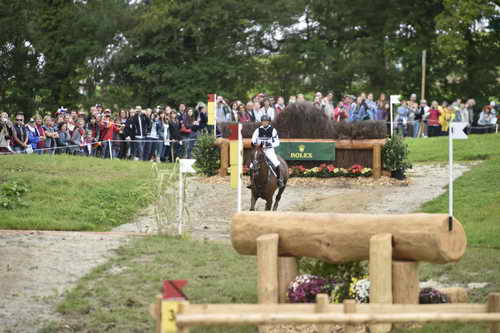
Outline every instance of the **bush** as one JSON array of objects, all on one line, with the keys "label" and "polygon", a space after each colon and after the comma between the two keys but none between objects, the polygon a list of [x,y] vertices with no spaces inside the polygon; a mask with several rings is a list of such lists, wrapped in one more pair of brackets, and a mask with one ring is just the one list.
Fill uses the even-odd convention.
[{"label": "bush", "polygon": [[23,199],[24,194],[28,192],[28,187],[25,183],[20,183],[13,181],[15,182],[10,182],[3,184],[0,188],[0,208],[9,209],[13,209],[17,207],[23,207],[27,206]]},{"label": "bush", "polygon": [[363,279],[367,274],[366,266],[360,262],[356,262],[341,264],[330,264],[317,259],[307,258],[302,258],[299,262],[299,270],[301,274],[309,274],[320,277],[328,281],[334,281],[334,290],[333,301],[340,303],[345,299],[350,297],[351,282]]},{"label": "bush", "polygon": [[193,156],[196,160],[194,166],[197,171],[205,175],[210,176],[215,175],[220,165],[220,158],[219,149],[215,145],[215,137],[211,135],[204,131],[197,139],[196,144],[192,152]]},{"label": "bush", "polygon": [[394,174],[396,173],[398,178],[404,178],[405,174],[405,170],[412,167],[408,160],[408,153],[409,153],[407,144],[403,142],[403,138],[399,134],[395,134],[394,136],[388,139],[382,150],[382,157],[384,165],[384,168],[390,171]]}]

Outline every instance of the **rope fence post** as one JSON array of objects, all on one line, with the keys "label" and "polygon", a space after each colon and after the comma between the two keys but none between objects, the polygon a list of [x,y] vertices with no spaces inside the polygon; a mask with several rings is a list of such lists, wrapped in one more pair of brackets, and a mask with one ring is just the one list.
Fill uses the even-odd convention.
[{"label": "rope fence post", "polygon": [[[316,296],[315,311],[317,313],[327,313],[328,311],[329,298],[327,294],[319,294]],[[318,325],[318,332],[321,333],[329,333],[330,329],[330,325]]]},{"label": "rope fence post", "polygon": [[[488,296],[487,308],[489,313],[500,313],[500,293],[490,293]],[[492,323],[490,327],[490,333],[500,333],[500,323]]]},{"label": "rope fence post", "polygon": [[111,161],[112,160],[113,160],[112,145],[111,141],[110,139],[106,140],[108,141],[108,147]]}]

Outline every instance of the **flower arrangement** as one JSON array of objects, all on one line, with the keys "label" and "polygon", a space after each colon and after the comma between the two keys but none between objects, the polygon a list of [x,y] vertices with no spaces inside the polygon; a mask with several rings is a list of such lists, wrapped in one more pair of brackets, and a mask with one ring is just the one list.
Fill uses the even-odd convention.
[{"label": "flower arrangement", "polygon": [[433,288],[423,288],[420,292],[419,299],[419,303],[422,304],[432,304],[449,303],[449,300],[447,296],[439,291]]},{"label": "flower arrangement", "polygon": [[359,279],[353,278],[352,281],[349,291],[349,295],[359,303],[369,303],[369,298],[370,282],[367,278]]},{"label": "flower arrangement", "polygon": [[320,277],[308,274],[304,274],[297,277],[289,284],[288,293],[289,300],[293,303],[315,303],[316,295],[321,293],[330,294],[332,290],[332,283],[327,280]]},{"label": "flower arrangement", "polygon": [[340,177],[368,177],[372,175],[372,169],[368,168],[364,168],[362,165],[356,164],[351,167],[347,169],[343,168],[338,168],[331,164],[325,164],[325,163],[310,169],[306,169],[303,165],[291,166],[290,169],[290,177],[317,177],[321,178]]}]

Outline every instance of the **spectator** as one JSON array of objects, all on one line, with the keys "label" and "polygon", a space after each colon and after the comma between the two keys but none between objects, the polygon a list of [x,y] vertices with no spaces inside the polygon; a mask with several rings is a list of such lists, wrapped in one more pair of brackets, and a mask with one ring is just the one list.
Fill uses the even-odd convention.
[{"label": "spectator", "polygon": [[285,110],[285,106],[284,99],[282,96],[280,96],[277,98],[277,102],[274,106],[276,116],[278,115]]},{"label": "spectator", "polygon": [[[222,96],[217,96],[216,116],[216,121],[219,122],[223,122],[227,120],[227,116],[230,112],[230,111],[229,107]],[[182,113],[184,111],[180,109],[179,111]]]},{"label": "spectator", "polygon": [[492,105],[487,105],[483,107],[482,111],[479,116],[478,124],[479,126],[488,127],[494,128],[494,125],[496,125],[497,121],[496,113],[491,106]]},{"label": "spectator", "polygon": [[375,120],[385,120],[387,121],[389,116],[390,108],[389,102],[387,101],[385,93],[381,93],[377,102],[377,118],[379,118]]},{"label": "spectator", "polygon": [[238,114],[238,105],[240,105],[236,102],[235,101],[232,105],[231,111],[227,114],[226,115],[226,121],[231,122],[237,122],[239,121]]},{"label": "spectator", "polygon": [[70,141],[70,145],[76,147],[71,147],[69,150],[70,153],[75,155],[79,155],[83,154],[83,150],[85,143],[85,132],[84,125],[85,127],[84,120],[80,119],[76,121],[76,126],[72,134],[71,135]]},{"label": "spectator", "polygon": [[356,100],[356,103],[352,106],[348,113],[349,116],[348,119],[349,122],[353,122],[365,120],[370,118],[369,117],[367,111],[366,105],[362,96],[358,96]]},{"label": "spectator", "polygon": [[37,133],[39,138],[39,142],[35,148],[38,149],[35,151],[39,154],[43,154],[44,152],[46,136],[45,131],[43,127],[42,119],[39,115],[35,116],[35,124],[34,128]]},{"label": "spectator", "polygon": [[429,109],[427,105],[427,101],[423,99],[422,99],[415,112],[414,116],[413,137],[419,137],[424,135],[424,127],[423,118]]},{"label": "spectator", "polygon": [[290,96],[289,98],[288,105],[292,104],[297,102],[297,100],[296,96]]},{"label": "spectator", "polygon": [[251,120],[251,118],[246,109],[245,105],[241,104],[238,108],[238,116],[239,122],[243,123],[252,121]]},{"label": "spectator", "polygon": [[[26,126],[28,137],[28,141],[29,147],[27,147],[26,152],[30,153],[36,150],[40,139],[40,134],[37,129],[36,127],[35,120],[34,118],[31,118]],[[41,151],[37,151],[37,153],[42,153]]]},{"label": "spectator", "polygon": [[441,127],[442,133],[444,135],[448,135],[446,134],[448,131],[449,127],[449,123],[452,122],[455,117],[454,110],[448,106],[448,102],[444,101],[443,102],[440,108],[440,116],[439,120]]},{"label": "spectator", "polygon": [[126,138],[128,133],[126,133],[126,127],[128,120],[128,113],[127,111],[122,109],[119,113],[119,114],[115,123],[119,130],[118,129],[117,137],[120,141],[119,144],[119,148],[118,157],[121,159],[126,159],[127,157],[128,152],[129,148],[129,142]]},{"label": "spectator", "polygon": [[397,127],[401,134],[405,137],[408,135],[407,127],[408,121],[408,117],[410,112],[407,106],[407,102],[404,100],[402,100],[400,105],[398,109],[397,110],[397,116],[396,120],[397,124]]},{"label": "spectator", "polygon": [[433,101],[430,108],[425,116],[423,117],[427,119],[428,131],[428,135],[429,137],[433,137],[441,135],[441,126],[439,122],[441,111],[439,110],[439,106],[437,101]]},{"label": "spectator", "polygon": [[28,145],[28,135],[27,130],[24,124],[24,114],[17,114],[15,119],[15,123],[13,126],[13,136],[14,142],[12,146],[13,150],[17,153],[24,153]]},{"label": "spectator", "polygon": [[[159,137],[158,136],[157,129],[156,125],[158,118],[155,114],[150,114],[149,118],[151,121],[151,125],[147,133],[144,147],[144,151],[143,160],[145,161],[149,161],[153,158],[153,154],[155,159],[159,157],[157,149],[158,147],[157,142]],[[148,115],[148,112],[145,114]]]},{"label": "spectator", "polygon": [[255,120],[255,122],[260,122],[261,116],[261,106],[260,102],[255,102],[252,104],[253,108],[253,112]]},{"label": "spectator", "polygon": [[58,131],[56,126],[54,126],[54,122],[52,118],[50,116],[46,116],[44,119],[44,123],[43,127],[46,139],[45,140],[45,144],[44,148],[47,148],[46,152],[49,154],[53,154],[55,153],[55,149],[57,146]]},{"label": "spectator", "polygon": [[170,148],[174,150],[173,154],[174,156],[174,160],[178,157],[182,156],[181,153],[182,153],[181,144],[180,139],[181,141],[180,132],[180,122],[175,111],[172,110],[170,113],[170,120],[169,124],[171,131],[172,136],[177,136],[177,142],[173,142],[173,147]]},{"label": "spectator", "polygon": [[269,98],[264,98],[263,101],[263,105],[261,109],[260,110],[260,116],[265,115],[269,116],[271,119],[271,121],[273,121],[275,116],[275,111],[273,107],[271,105]]},{"label": "spectator", "polygon": [[137,142],[135,142],[135,129],[133,123],[136,115],[136,111],[133,107],[129,112],[127,120],[123,129],[124,137],[128,144],[130,153],[130,157],[134,158],[136,156],[136,152]]},{"label": "spectator", "polygon": [[250,101],[246,103],[246,112],[250,118],[251,123],[252,122],[256,122],[257,116],[254,109],[254,103]]},{"label": "spectator", "polygon": [[134,159],[139,160],[143,159],[144,155],[144,148],[146,136],[151,126],[151,121],[146,115],[145,109],[144,111],[141,106],[136,106],[136,113],[132,121],[132,125],[135,141],[136,142],[135,149],[135,155]]},{"label": "spectator", "polygon": [[3,111],[0,115],[0,153],[7,153],[12,152],[11,146],[11,138],[13,134],[13,130],[12,126],[13,126],[8,117],[8,114],[4,112]]},{"label": "spectator", "polygon": [[367,96],[367,98],[365,101],[366,108],[369,119],[374,120],[376,119],[377,108],[377,104],[374,100],[374,98],[373,93],[369,93]]},{"label": "spectator", "polygon": [[57,145],[58,149],[56,150],[56,154],[60,154],[67,153],[70,139],[70,135],[68,130],[67,125],[64,121],[58,125],[58,132]]},{"label": "spectator", "polygon": [[101,157],[106,158],[111,158],[112,151],[112,147],[107,141],[113,140],[113,135],[119,131],[117,126],[113,122],[109,113],[105,113],[105,115],[103,119],[99,125],[100,132],[101,150]]},{"label": "spectator", "polygon": [[346,111],[343,103],[341,102],[340,101],[335,109],[334,108],[333,117],[334,121],[339,122],[341,122],[347,120],[349,116],[347,111]]}]

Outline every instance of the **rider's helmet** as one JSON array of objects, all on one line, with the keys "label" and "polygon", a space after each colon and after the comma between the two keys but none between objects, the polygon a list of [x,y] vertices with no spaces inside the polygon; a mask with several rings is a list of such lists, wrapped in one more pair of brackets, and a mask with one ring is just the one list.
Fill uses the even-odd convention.
[{"label": "rider's helmet", "polygon": [[261,120],[262,121],[267,121],[271,122],[271,118],[270,116],[265,114],[266,115],[262,115]]}]

